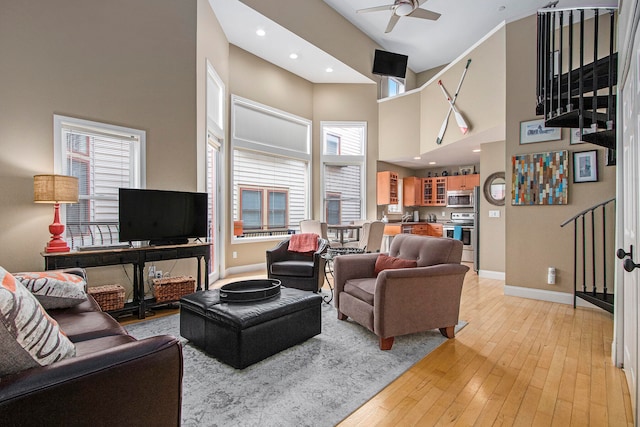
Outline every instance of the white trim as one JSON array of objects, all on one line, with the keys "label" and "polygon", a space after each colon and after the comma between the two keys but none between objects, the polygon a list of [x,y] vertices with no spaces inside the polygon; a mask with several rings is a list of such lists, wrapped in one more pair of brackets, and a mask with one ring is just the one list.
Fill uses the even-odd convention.
[{"label": "white trim", "polygon": [[480,277],[499,280],[504,280],[506,279],[505,274],[505,272],[495,271],[483,270],[479,270],[478,272],[478,276]]},{"label": "white trim", "polygon": [[266,270],[266,261],[265,263],[253,264],[227,268],[225,271],[225,277],[231,275],[240,274],[253,273],[251,272]]},{"label": "white trim", "polygon": [[435,81],[439,80],[442,75],[459,62],[464,59],[474,50],[496,33],[506,25],[506,21],[503,21],[495,27],[479,40],[445,67],[428,81],[418,88],[410,90],[392,97],[384,98],[378,100],[378,103],[404,96],[410,95],[416,92],[420,92],[424,88]]},{"label": "white trim", "polygon": [[[543,290],[539,289],[519,287],[518,286],[504,285],[504,295],[509,296],[513,296],[564,304],[569,305],[573,305],[574,298],[573,294],[555,291]],[[579,298],[576,301],[576,305],[581,307],[590,308],[601,310],[600,308]]]}]

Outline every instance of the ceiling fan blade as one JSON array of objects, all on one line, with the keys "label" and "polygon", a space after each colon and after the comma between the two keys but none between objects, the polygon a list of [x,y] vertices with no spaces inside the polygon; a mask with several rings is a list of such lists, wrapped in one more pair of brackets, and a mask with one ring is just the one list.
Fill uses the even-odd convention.
[{"label": "ceiling fan blade", "polygon": [[379,11],[392,10],[393,6],[394,5],[384,5],[386,6],[381,6],[368,8],[362,9],[357,10],[356,13],[361,13],[374,12]]},{"label": "ceiling fan blade", "polygon": [[431,11],[423,9],[418,8],[406,16],[417,18],[426,19],[431,20],[438,20],[441,15],[441,14]]},{"label": "ceiling fan blade", "polygon": [[388,33],[392,31],[398,21],[400,17],[398,15],[394,14],[393,14],[390,19],[386,29],[384,33]]}]

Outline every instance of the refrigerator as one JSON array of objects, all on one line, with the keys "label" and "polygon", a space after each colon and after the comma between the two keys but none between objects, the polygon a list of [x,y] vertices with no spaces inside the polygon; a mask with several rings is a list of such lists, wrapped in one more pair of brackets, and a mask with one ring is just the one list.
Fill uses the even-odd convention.
[{"label": "refrigerator", "polygon": [[480,240],[480,228],[481,223],[480,206],[480,187],[476,186],[474,189],[474,232],[472,235],[472,241],[474,257],[473,263],[475,272],[479,271],[480,252],[480,248],[479,244]]}]

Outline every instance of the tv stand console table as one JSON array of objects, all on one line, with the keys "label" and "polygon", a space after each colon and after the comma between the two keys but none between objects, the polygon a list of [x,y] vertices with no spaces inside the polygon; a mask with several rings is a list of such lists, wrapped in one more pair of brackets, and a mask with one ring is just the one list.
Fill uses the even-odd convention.
[{"label": "tv stand console table", "polygon": [[189,258],[197,258],[197,290],[202,290],[202,277],[201,262],[204,258],[205,269],[204,278],[204,289],[208,291],[209,285],[208,277],[210,253],[210,243],[187,243],[189,244],[158,246],[145,246],[139,247],[84,251],[77,251],[62,253],[41,253],[45,260],[45,270],[79,267],[83,268],[130,264],[133,264],[133,301],[125,304],[125,308],[109,312],[113,314],[128,311],[138,311],[138,318],[144,319],[147,307],[155,305],[155,298],[145,299],[144,284],[144,273],[145,263],[166,260],[171,260]]}]

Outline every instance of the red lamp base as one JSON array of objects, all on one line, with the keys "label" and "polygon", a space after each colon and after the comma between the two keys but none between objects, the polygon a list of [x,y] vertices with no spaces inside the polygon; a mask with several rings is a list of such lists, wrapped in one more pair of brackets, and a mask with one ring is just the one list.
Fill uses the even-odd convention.
[{"label": "red lamp base", "polygon": [[49,230],[52,235],[52,237],[45,248],[45,252],[49,253],[58,252],[69,252],[70,248],[69,247],[62,237],[62,235],[64,232],[65,228],[64,224],[61,224],[59,218],[59,205],[57,202],[54,207],[54,219],[53,223],[49,225]]}]

